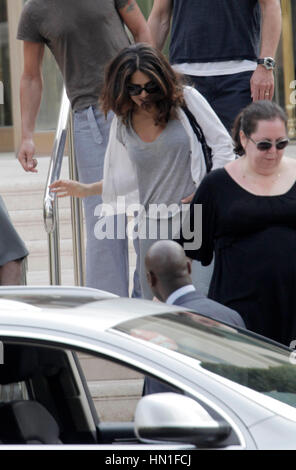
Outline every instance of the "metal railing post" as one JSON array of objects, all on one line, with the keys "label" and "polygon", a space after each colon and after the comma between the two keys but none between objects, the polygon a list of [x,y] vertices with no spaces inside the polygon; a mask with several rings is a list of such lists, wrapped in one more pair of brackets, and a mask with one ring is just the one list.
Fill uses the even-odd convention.
[{"label": "metal railing post", "polygon": [[61,276],[61,271],[60,248],[59,228],[58,211],[58,199],[56,198],[53,209],[53,216],[55,220],[55,226],[53,231],[48,234],[49,261],[49,279],[50,285],[61,285],[62,281]]},{"label": "metal railing post", "polygon": [[47,179],[45,187],[43,209],[44,225],[48,236],[49,258],[49,279],[51,285],[61,285],[61,273],[60,250],[59,229],[58,206],[58,198],[50,191],[49,187],[53,181],[59,179],[61,170],[62,162],[66,141],[67,127],[70,105],[65,89],[63,89],[62,97],[57,127],[50,163]]},{"label": "metal railing post", "polygon": [[[81,199],[72,197],[71,200],[72,235],[74,268],[75,284],[79,286],[85,286],[85,259],[84,236],[83,211]],[[75,156],[74,137],[73,115],[70,110],[68,130],[69,130],[68,138],[69,148],[69,171],[70,179],[78,180],[78,173]]]},{"label": "metal railing post", "polygon": [[[59,179],[61,170],[67,134],[67,130],[69,127],[69,171],[71,179],[77,179],[77,172],[75,158],[73,135],[73,128],[72,113],[70,109],[70,104],[64,87],[63,92],[54,144],[45,188],[43,209],[44,223],[45,229],[48,235],[49,259],[49,276],[51,285],[61,285],[61,268],[60,245],[59,226],[58,199],[55,194],[50,191],[49,187],[55,180]],[[83,220],[81,201],[76,198],[71,198],[71,217],[73,241],[74,272],[75,282],[76,285],[85,285],[84,255],[84,243]]]}]

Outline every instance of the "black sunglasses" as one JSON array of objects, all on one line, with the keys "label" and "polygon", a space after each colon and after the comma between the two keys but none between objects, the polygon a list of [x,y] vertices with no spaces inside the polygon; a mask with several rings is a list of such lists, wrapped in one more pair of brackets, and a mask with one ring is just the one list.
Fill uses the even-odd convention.
[{"label": "black sunglasses", "polygon": [[144,89],[148,94],[150,94],[155,93],[159,91],[159,86],[153,82],[151,81],[142,87],[141,85],[135,84],[129,84],[127,85],[127,89],[128,93],[132,96],[136,96],[141,94]]},{"label": "black sunglasses", "polygon": [[[248,137],[256,146],[259,151],[266,151],[271,149],[273,145],[273,142],[271,141],[259,141],[257,142],[253,140],[249,135]],[[275,146],[277,150],[282,150],[289,144],[289,140],[288,138],[284,138],[284,139],[277,141],[275,141]]]}]

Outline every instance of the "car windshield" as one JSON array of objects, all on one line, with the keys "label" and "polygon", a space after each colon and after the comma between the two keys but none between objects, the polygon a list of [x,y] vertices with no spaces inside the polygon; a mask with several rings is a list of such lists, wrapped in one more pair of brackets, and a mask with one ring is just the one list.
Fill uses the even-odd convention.
[{"label": "car windshield", "polygon": [[291,355],[291,351],[272,342],[265,341],[258,336],[247,333],[241,334],[237,329],[191,312],[175,312],[138,318],[120,324],[114,329],[127,334],[154,343],[167,349],[172,350],[199,361],[199,366],[223,377],[262,393],[270,396],[290,405],[296,407],[296,360]]}]

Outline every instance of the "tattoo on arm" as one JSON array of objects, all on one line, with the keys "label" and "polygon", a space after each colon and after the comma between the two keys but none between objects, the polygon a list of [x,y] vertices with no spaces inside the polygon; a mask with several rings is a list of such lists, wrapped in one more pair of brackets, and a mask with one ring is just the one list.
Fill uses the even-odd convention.
[{"label": "tattoo on arm", "polygon": [[131,2],[127,8],[126,12],[127,10],[127,14],[128,13],[134,10],[135,4],[132,0]]},{"label": "tattoo on arm", "polygon": [[135,6],[135,1],[133,0],[117,0],[116,5],[117,3],[117,8],[120,9],[125,8],[123,7],[127,6],[126,11],[126,13],[128,13],[134,10]]}]

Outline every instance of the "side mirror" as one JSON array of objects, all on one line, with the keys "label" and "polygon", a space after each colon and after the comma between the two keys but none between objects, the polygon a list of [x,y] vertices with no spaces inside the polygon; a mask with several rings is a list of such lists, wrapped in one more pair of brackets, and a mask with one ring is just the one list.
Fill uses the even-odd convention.
[{"label": "side mirror", "polygon": [[161,441],[193,444],[200,446],[211,446],[220,442],[226,438],[231,432],[231,427],[227,422],[223,421],[219,422],[213,419],[205,409],[201,405],[191,398],[181,395],[173,393],[159,393],[145,396],[140,400],[136,408],[135,415],[135,431],[138,439],[144,442]]}]

